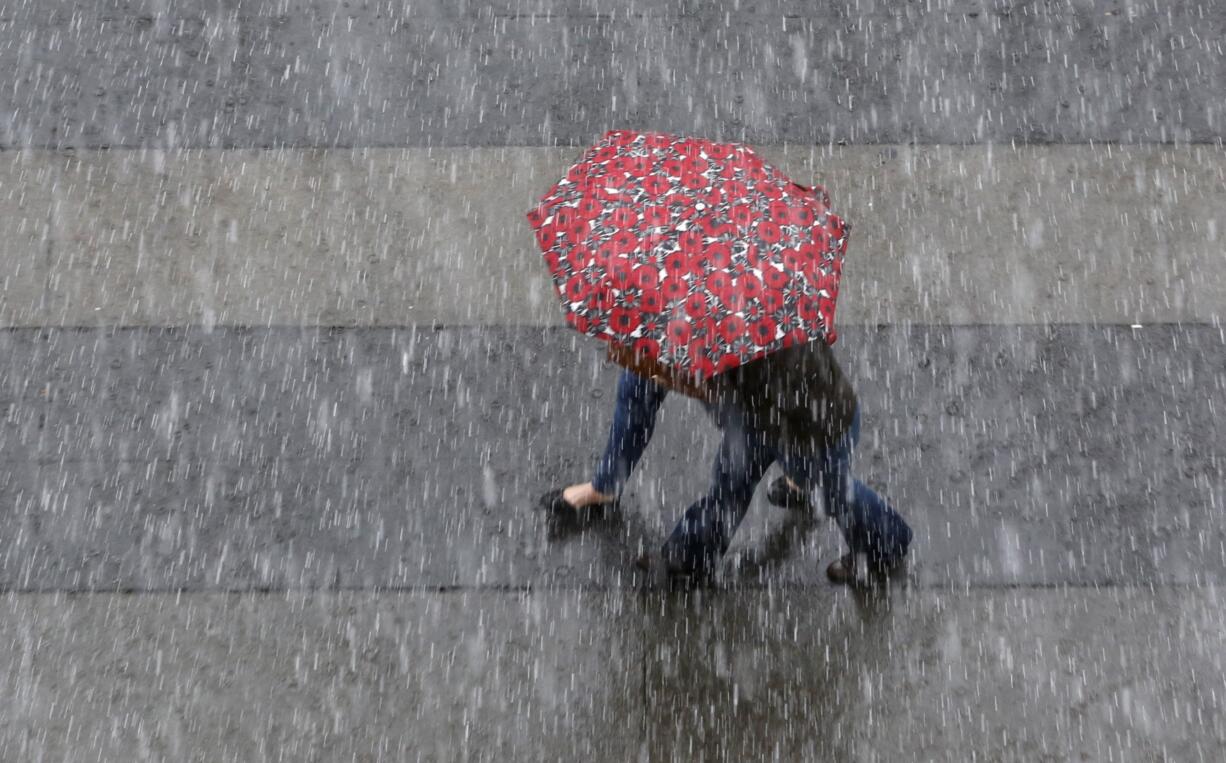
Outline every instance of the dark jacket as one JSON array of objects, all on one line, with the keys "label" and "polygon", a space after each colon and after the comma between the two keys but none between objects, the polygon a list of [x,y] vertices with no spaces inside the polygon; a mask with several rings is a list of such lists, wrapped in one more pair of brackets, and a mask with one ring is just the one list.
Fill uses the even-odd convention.
[{"label": "dark jacket", "polygon": [[782,449],[801,452],[810,452],[832,446],[850,427],[857,405],[857,397],[826,343],[819,341],[787,348],[716,376],[708,383],[713,391],[711,402],[716,409],[726,404],[732,404],[744,412],[749,425],[764,432],[771,442]]}]

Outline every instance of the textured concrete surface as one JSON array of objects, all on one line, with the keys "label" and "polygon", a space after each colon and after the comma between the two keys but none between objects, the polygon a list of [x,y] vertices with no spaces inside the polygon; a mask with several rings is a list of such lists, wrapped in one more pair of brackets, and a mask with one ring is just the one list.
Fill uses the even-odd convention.
[{"label": "textured concrete surface", "polygon": [[72,758],[225,761],[304,760],[855,760],[1216,760],[1226,745],[1223,604],[1219,590],[1144,587],[1089,590],[929,591],[899,589],[883,598],[830,589],[712,592],[695,595],[579,591],[374,594],[9,595],[0,602],[0,757],[10,761]]},{"label": "textured concrete surface", "polygon": [[0,7],[0,68],[11,73],[12,86],[0,89],[0,142],[5,146],[65,147],[134,146],[176,147],[577,145],[613,125],[637,125],[767,143],[884,143],[1218,141],[1222,134],[1225,18],[1213,3],[1144,3],[1127,0],[937,0],[920,3],[743,0],[729,3],[529,0],[396,2],[311,0],[296,3],[225,0],[115,0],[86,4],[63,0],[29,3],[10,0]]},{"label": "textured concrete surface", "polygon": [[[616,374],[597,345],[564,329],[405,329],[21,330],[0,334],[6,365],[1,378],[0,479],[6,534],[0,542],[0,585],[9,590],[172,590],[485,586],[616,587],[636,585],[629,562],[640,548],[658,545],[683,509],[703,492],[718,432],[697,406],[682,398],[671,399],[626,502],[625,520],[568,543],[550,543],[531,507],[537,495],[560,482],[585,478],[604,442]],[[1210,325],[1130,327],[1075,325],[1056,327],[918,327],[845,330],[836,349],[861,394],[865,422],[857,470],[894,502],[916,527],[917,580],[928,586],[1005,585],[1216,584],[1226,580],[1226,455],[1219,413],[1226,408],[1226,338]],[[822,564],[840,552],[837,534],[823,519],[810,528],[789,512],[759,503],[725,572],[728,584],[822,583]]]},{"label": "textured concrete surface", "polygon": [[[577,156],[574,149],[515,148],[300,151],[29,151],[0,156],[0,321],[9,326],[86,325],[251,325],[560,324],[560,311],[524,214]],[[1226,230],[1226,153],[1215,147],[924,147],[890,146],[802,149],[762,146],[762,154],[801,180],[817,179],[830,187],[838,211],[854,224],[838,317],[846,325],[890,323],[991,324],[1074,322],[1140,323],[1221,320],[1226,293],[1222,230]]]},{"label": "textured concrete surface", "polygon": [[[1217,760],[1223,758],[1223,406],[1223,49],[1226,15],[1213,3],[1141,3],[1128,0],[945,0],[855,3],[499,0],[495,2],[0,1],[0,295],[0,760]],[[832,529],[756,502],[714,589],[682,596],[631,574],[630,558],[656,542],[703,485],[716,434],[694,405],[672,399],[622,516],[580,537],[551,543],[529,505],[539,491],[583,474],[604,437],[613,378],[595,346],[559,329],[521,214],[581,146],[615,125],[748,140],[791,173],[824,181],[855,228],[839,316],[844,334],[837,351],[862,392],[866,419],[858,472],[896,503],[917,529],[914,566],[888,591],[866,596],[827,586],[820,570],[841,549]]]}]

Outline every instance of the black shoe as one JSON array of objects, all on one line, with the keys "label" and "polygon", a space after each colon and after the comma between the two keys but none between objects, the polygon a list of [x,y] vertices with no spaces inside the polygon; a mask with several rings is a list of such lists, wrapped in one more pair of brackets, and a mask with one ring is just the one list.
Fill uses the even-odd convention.
[{"label": "black shoe", "polygon": [[809,507],[809,495],[805,492],[792,487],[785,477],[781,476],[773,481],[768,488],[767,497],[769,502],[774,505],[790,509],[805,509]]},{"label": "black shoe", "polygon": [[577,507],[565,500],[562,489],[555,489],[546,493],[539,499],[537,508],[545,513],[549,524],[550,535],[554,537],[584,530],[603,520],[615,504],[614,502],[592,504],[582,507]]},{"label": "black shoe", "polygon": [[670,588],[684,590],[708,586],[713,582],[714,570],[707,567],[695,568],[681,565],[675,560],[671,560],[660,553],[644,552],[635,559],[634,566],[652,578],[666,580]]},{"label": "black shoe", "polygon": [[833,562],[827,567],[826,573],[829,580],[835,584],[855,586],[868,586],[883,583],[905,568],[905,557],[900,557],[890,562],[869,559],[865,556],[849,552]]}]

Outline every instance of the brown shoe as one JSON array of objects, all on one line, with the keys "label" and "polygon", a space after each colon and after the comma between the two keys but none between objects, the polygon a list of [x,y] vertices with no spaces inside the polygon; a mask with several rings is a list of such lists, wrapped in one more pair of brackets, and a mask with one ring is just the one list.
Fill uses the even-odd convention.
[{"label": "brown shoe", "polygon": [[859,586],[867,586],[887,580],[904,567],[904,557],[888,564],[868,560],[865,556],[849,552],[827,566],[826,575],[833,584]]}]

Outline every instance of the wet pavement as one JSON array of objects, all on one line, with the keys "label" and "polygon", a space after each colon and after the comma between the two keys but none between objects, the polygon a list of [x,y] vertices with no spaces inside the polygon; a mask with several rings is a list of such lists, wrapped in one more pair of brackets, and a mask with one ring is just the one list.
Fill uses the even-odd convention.
[{"label": "wet pavement", "polygon": [[[1221,760],[1226,749],[1224,646],[1226,342],[1221,271],[1223,14],[1206,4],[936,0],[924,3],[670,2],[296,3],[48,0],[0,10],[0,62],[14,76],[0,103],[0,695],[0,760],[855,760]],[[552,540],[533,503],[544,490],[583,478],[604,441],[615,375],[595,343],[561,329],[523,212],[580,148],[611,126],[666,130],[748,141],[798,179],[823,181],[855,228],[840,303],[838,355],[862,396],[864,424],[856,472],[904,513],[917,533],[906,573],[872,592],[830,586],[822,569],[843,550],[829,521],[768,506],[759,495],[712,586],[677,590],[633,567],[702,491],[719,434],[694,403],[673,397],[618,515],[581,535]]]},{"label": "wet pavement", "polygon": [[249,760],[282,759],[340,760],[749,760],[1212,760],[1226,746],[1223,617],[1218,589],[1143,586],[986,589],[973,585],[957,591],[902,586],[874,596],[820,586],[674,594],[583,590],[310,593],[7,596],[0,604],[0,636],[8,646],[0,663],[0,755],[12,760],[61,759],[86,751],[101,759]]},{"label": "wet pavement", "polygon": [[1221,10],[1207,3],[1156,5],[1119,0],[933,0],[917,3],[750,0],[723,4],[680,0],[507,0],[403,3],[315,0],[276,4],[225,0],[106,0],[84,7],[72,0],[46,0],[6,7],[4,19],[19,35],[0,49],[0,61],[23,85],[0,92],[0,146],[79,147],[475,146],[585,144],[614,124],[653,125],[656,129],[765,143],[1053,143],[1216,142],[1221,138],[1223,56],[1215,43],[1226,31]]},{"label": "wet pavement", "polygon": [[[683,509],[704,492],[719,433],[697,404],[675,395],[666,401],[655,437],[628,489],[620,515],[591,536],[551,544],[533,503],[546,489],[587,479],[608,430],[616,371],[592,343],[564,329],[408,328],[365,329],[49,329],[0,333],[8,367],[0,376],[0,485],[8,533],[0,545],[0,583],[9,591],[103,591],[621,587],[631,585],[633,555],[659,544]],[[1221,583],[1226,566],[1223,435],[1216,413],[1226,408],[1226,339],[1213,325],[1131,327],[1082,325],[1051,327],[894,327],[845,329],[835,350],[860,394],[864,423],[855,471],[893,503],[916,528],[914,576],[925,586],[1204,585]],[[823,561],[838,555],[838,537],[829,521],[770,506],[758,496],[721,573],[735,583],[821,585]]]},{"label": "wet pavement", "polygon": [[532,502],[544,489],[582,476],[601,446],[616,372],[593,345],[560,329],[49,329],[5,332],[0,480],[9,531],[0,554],[6,652],[0,757],[69,757],[81,751],[178,759],[712,759],[1208,759],[1226,743],[1223,624],[1218,592],[1226,565],[1221,517],[1223,443],[1213,413],[1226,405],[1222,331],[1212,326],[1074,326],[846,328],[835,351],[857,384],[866,414],[857,471],[906,514],[917,532],[911,565],[886,587],[864,593],[828,585],[822,568],[842,551],[830,522],[767,505],[759,494],[713,586],[680,590],[634,568],[636,554],[659,543],[686,504],[702,492],[718,433],[695,403],[672,397],[619,516],[576,536],[553,540]]}]

